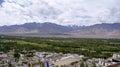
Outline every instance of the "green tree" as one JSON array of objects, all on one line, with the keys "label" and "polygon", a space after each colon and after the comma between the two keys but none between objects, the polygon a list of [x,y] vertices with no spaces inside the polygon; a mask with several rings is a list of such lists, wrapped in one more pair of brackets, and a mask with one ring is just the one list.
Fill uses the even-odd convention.
[{"label": "green tree", "polygon": [[86,62],[86,67],[88,67],[88,64]]},{"label": "green tree", "polygon": [[93,62],[92,67],[97,67],[95,63],[94,64]]},{"label": "green tree", "polygon": [[81,61],[80,66],[81,67],[86,67],[84,65],[84,61]]},{"label": "green tree", "polygon": [[19,53],[15,53],[14,56],[15,58],[19,59],[20,58],[20,54]]}]

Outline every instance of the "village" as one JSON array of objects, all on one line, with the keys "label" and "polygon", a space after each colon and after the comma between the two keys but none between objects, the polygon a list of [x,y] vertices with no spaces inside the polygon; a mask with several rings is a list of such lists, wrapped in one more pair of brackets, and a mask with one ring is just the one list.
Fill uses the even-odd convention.
[{"label": "village", "polygon": [[15,50],[10,50],[10,51],[6,53],[2,52],[0,52],[0,67],[120,67],[120,54],[113,54],[113,56],[109,58],[105,59],[101,58],[90,58],[85,60],[86,57],[84,55],[72,54],[69,53],[65,54],[61,53],[63,52],[58,53],[44,52],[39,52],[34,50],[27,52],[29,51],[24,51],[20,53],[17,54],[13,51]]}]

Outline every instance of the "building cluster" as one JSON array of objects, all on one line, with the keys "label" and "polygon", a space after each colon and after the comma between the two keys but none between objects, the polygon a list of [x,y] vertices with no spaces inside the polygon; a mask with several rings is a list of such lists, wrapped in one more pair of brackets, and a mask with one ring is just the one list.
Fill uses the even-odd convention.
[{"label": "building cluster", "polygon": [[[16,54],[15,53],[12,49],[11,51],[7,52],[8,53],[0,52],[0,67],[78,67],[82,66],[80,65],[84,58],[85,58],[84,55],[72,54],[55,53],[48,52],[44,52],[32,51],[27,53],[27,56],[26,53],[22,53]],[[107,59],[97,58],[87,59],[87,60],[83,62],[83,64],[87,64],[88,67],[93,67],[93,65],[94,63],[96,67],[120,67],[120,54],[113,54],[113,56]],[[86,67],[86,65],[84,66]]]},{"label": "building cluster", "polygon": [[[79,66],[79,61],[83,59],[81,58],[84,58],[84,55],[72,54],[67,54],[57,53],[43,52],[31,51],[29,55],[27,52],[27,55],[22,53],[20,53],[16,55],[15,55],[14,51],[10,50],[12,51],[7,52],[9,53],[0,52],[0,67],[59,67],[64,66],[62,67],[66,66],[70,66],[77,67]],[[29,56],[31,55],[32,52],[33,54],[33,56]]]},{"label": "building cluster", "polygon": [[120,54],[113,54],[113,56],[109,58],[105,59],[101,58],[95,58],[89,59],[85,62],[87,63],[89,67],[92,67],[92,64],[95,63],[96,67],[120,67]]}]

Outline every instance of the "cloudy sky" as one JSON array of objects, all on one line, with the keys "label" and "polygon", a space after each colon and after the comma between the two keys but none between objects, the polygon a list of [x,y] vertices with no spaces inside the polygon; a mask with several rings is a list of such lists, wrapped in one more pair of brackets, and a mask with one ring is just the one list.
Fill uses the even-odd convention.
[{"label": "cloudy sky", "polygon": [[0,26],[5,25],[22,24],[28,22],[41,22],[39,23],[47,22],[51,22],[64,25],[91,25],[101,23],[116,23],[114,22],[120,23],[120,0],[0,0]]}]

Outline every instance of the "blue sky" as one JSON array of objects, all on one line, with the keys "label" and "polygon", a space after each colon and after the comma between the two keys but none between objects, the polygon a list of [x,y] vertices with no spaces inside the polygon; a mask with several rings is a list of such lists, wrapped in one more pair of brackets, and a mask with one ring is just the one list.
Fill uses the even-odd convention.
[{"label": "blue sky", "polygon": [[[5,25],[22,24],[28,22],[37,22],[41,23],[46,22],[51,22],[63,25],[90,25],[102,23],[120,23],[120,0],[3,0],[5,1],[1,4],[2,6],[0,8],[0,26]],[[1,3],[2,0],[0,0]]]},{"label": "blue sky", "polygon": [[4,0],[0,0],[0,6],[1,4],[3,1]]}]

